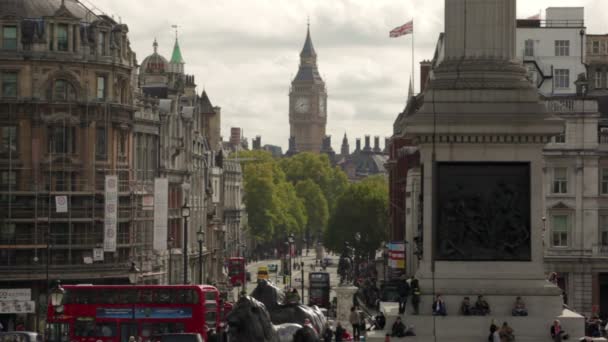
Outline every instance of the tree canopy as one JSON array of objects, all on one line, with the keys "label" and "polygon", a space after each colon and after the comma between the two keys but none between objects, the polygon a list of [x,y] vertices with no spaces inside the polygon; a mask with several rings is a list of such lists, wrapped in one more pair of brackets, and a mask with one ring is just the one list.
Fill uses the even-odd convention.
[{"label": "tree canopy", "polygon": [[[342,250],[345,240],[350,243],[360,255],[372,255],[380,245],[382,241],[386,241],[386,229],[388,222],[388,188],[386,178],[382,176],[371,176],[359,182],[350,184],[344,193],[338,198],[335,209],[330,218],[323,244],[330,249],[338,252]],[[354,238],[356,232],[360,233],[361,239],[357,244]]]},{"label": "tree canopy", "polygon": [[303,201],[308,219],[305,229],[305,233],[308,238],[312,236],[321,239],[327,225],[329,214],[328,203],[320,187],[310,179],[306,179],[297,182],[295,189],[298,197]]}]

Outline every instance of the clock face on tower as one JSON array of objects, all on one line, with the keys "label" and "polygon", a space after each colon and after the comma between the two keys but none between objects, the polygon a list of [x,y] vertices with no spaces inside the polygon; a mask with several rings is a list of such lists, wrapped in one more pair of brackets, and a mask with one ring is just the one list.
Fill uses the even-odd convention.
[{"label": "clock face on tower", "polygon": [[300,97],[296,99],[295,104],[295,111],[299,113],[305,113],[309,111],[310,107],[310,102],[308,98],[306,97]]}]

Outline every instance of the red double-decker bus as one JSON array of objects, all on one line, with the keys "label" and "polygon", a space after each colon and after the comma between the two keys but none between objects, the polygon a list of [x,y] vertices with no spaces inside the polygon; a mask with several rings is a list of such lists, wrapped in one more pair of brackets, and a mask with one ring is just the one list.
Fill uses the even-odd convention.
[{"label": "red double-decker bus", "polygon": [[218,291],[215,287],[206,285],[132,285],[66,285],[62,306],[56,307],[49,305],[47,316],[47,341],[52,342],[128,342],[130,336],[134,336],[136,341],[155,342],[154,336],[167,333],[200,333],[206,341],[208,329],[218,329],[220,325],[221,310]]},{"label": "red double-decker bus", "polygon": [[230,280],[232,286],[240,286],[246,284],[246,275],[245,266],[246,262],[244,257],[230,257],[228,264],[228,269]]}]

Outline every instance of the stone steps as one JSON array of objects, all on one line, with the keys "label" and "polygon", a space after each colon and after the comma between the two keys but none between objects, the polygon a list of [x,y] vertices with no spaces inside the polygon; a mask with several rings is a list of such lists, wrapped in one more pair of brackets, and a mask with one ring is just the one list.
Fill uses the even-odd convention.
[{"label": "stone steps", "polygon": [[[406,327],[413,326],[417,336],[402,338],[411,341],[435,341],[434,335],[437,341],[463,342],[486,341],[489,334],[489,327],[493,323],[500,327],[505,320],[513,329],[517,341],[550,341],[550,327],[555,317],[548,312],[542,315],[519,317],[495,315],[481,316],[463,316],[451,315],[445,316],[419,315],[404,315],[400,316]],[[570,334],[570,340],[577,341],[584,333],[584,324],[581,316],[565,308],[561,315],[557,317],[565,331]],[[384,341],[386,333],[391,331],[391,327],[398,315],[398,306],[394,303],[381,303],[381,310],[385,313],[386,321],[385,330],[368,332],[368,341]],[[390,338],[392,341],[401,339]]]}]

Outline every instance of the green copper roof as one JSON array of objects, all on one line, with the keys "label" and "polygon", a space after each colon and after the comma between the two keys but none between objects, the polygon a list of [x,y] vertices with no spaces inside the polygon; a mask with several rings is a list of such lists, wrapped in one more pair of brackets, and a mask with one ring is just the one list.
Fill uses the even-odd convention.
[{"label": "green copper roof", "polygon": [[182,56],[178,41],[176,38],[175,42],[170,63],[180,64],[185,64],[185,62]]}]

